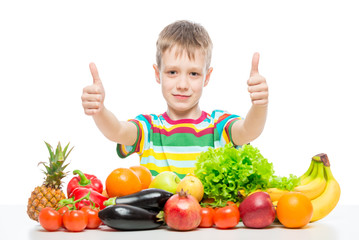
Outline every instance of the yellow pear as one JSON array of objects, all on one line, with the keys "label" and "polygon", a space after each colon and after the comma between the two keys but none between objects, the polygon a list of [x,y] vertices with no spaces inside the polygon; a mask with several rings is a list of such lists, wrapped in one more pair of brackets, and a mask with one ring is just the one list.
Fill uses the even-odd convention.
[{"label": "yellow pear", "polygon": [[186,175],[180,182],[177,187],[177,192],[180,192],[181,190],[181,189],[196,198],[198,201],[199,203],[202,199],[204,194],[204,188],[202,182],[196,177],[192,175]]}]

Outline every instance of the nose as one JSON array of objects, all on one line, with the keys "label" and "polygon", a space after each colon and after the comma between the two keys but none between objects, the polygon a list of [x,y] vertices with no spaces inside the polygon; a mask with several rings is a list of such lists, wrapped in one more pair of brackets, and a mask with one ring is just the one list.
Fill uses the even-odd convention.
[{"label": "nose", "polygon": [[189,86],[188,77],[184,75],[181,75],[178,79],[177,83],[176,84],[176,88],[180,90],[188,90]]}]

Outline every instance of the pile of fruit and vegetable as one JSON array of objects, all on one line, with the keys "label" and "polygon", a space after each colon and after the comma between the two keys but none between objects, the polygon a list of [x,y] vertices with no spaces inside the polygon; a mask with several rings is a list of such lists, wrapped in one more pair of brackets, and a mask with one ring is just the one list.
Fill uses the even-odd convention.
[{"label": "pile of fruit and vegetable", "polygon": [[87,229],[100,229],[102,224],[117,230],[139,230],[163,228],[185,231],[201,228],[227,229],[236,227],[241,220],[247,228],[266,228],[275,222],[289,228],[301,228],[328,215],[336,206],[340,197],[340,188],[331,171],[327,154],[319,154],[314,156],[307,171],[300,177],[290,174],[287,178],[274,175],[273,164],[263,157],[258,149],[250,145],[246,145],[239,149],[234,148],[231,144],[215,149],[211,148],[199,155],[194,173],[186,175],[182,180],[174,173],[169,171],[163,172],[154,177],[148,169],[142,166],[116,169],[109,174],[104,184],[96,176],[74,169],[72,178],[67,185],[67,198],[62,189],[62,180],[66,175],[65,169],[69,164],[65,162],[72,149],[68,150],[69,144],[62,150],[60,142],[55,150],[46,142],[50,156],[48,162],[43,162],[45,178],[43,185],[36,187],[28,201],[27,212],[30,218],[40,223],[43,228],[49,231],[55,231],[62,228],[72,232],[78,232]]}]

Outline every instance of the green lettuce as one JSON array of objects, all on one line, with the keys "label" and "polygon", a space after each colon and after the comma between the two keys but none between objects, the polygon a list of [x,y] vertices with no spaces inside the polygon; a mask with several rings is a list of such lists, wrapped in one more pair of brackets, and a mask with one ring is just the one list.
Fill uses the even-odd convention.
[{"label": "green lettuce", "polygon": [[299,178],[291,173],[288,177],[280,177],[274,175],[273,164],[263,157],[258,149],[250,145],[245,145],[238,149],[234,148],[232,144],[230,143],[222,147],[214,149],[210,148],[206,151],[201,153],[197,159],[194,173],[201,181],[204,187],[204,197],[214,199],[213,205],[220,205],[228,201],[237,202],[241,200],[238,196],[239,191],[244,191],[245,195],[256,190],[266,190],[267,188],[274,187],[281,189],[291,190],[299,184]]}]

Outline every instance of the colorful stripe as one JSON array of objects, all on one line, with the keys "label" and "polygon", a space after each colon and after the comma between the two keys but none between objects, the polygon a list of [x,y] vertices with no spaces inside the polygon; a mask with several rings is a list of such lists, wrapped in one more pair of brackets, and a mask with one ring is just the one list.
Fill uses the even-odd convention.
[{"label": "colorful stripe", "polygon": [[189,173],[194,173],[194,167],[184,168],[172,166],[168,166],[160,167],[153,163],[143,164],[141,162],[141,165],[147,167],[148,169],[156,171],[158,173],[166,171],[170,171],[174,172],[178,174],[185,175]]},{"label": "colorful stripe", "polygon": [[182,152],[178,153],[160,152],[155,152],[154,149],[148,149],[147,151],[146,149],[142,155],[142,158],[147,158],[152,157],[156,159],[157,160],[169,160],[169,159],[177,161],[183,161],[194,160],[197,158],[198,154],[198,152],[194,153],[190,153]]},{"label": "colorful stripe", "polygon": [[170,129],[162,128],[163,129],[154,126],[152,129],[153,133],[159,133],[159,134],[167,136],[167,137],[177,133],[185,133],[194,135],[196,137],[201,137],[207,134],[211,134],[213,131],[213,127],[208,128],[203,130],[199,130],[192,127],[179,127]]},{"label": "colorful stripe", "polygon": [[241,119],[239,116],[229,114],[223,111],[217,110],[210,115],[204,111],[198,119],[191,119],[171,120],[166,113],[159,115],[140,115],[130,121],[136,125],[138,130],[138,134],[136,142],[133,146],[125,146],[118,144],[117,148],[117,152],[120,157],[124,158],[135,152],[139,154],[140,158],[140,164],[148,168],[154,176],[163,171],[173,171],[182,178],[188,173],[193,173],[197,159],[201,152],[205,151],[210,147],[215,148],[223,146],[232,141],[231,132],[231,127],[235,121]]}]

